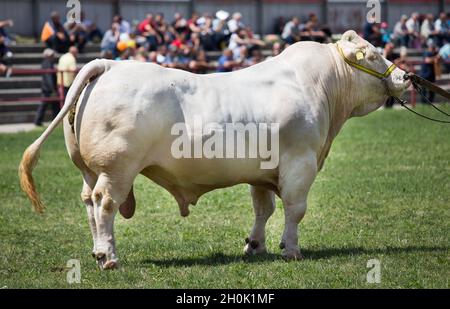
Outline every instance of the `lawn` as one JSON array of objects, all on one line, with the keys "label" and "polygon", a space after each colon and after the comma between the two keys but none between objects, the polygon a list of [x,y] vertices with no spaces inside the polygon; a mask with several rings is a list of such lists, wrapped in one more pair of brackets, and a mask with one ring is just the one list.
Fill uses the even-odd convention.
[{"label": "lawn", "polygon": [[[120,288],[324,288],[328,287],[357,288],[449,288],[450,270],[450,125],[428,122],[405,111],[381,110],[366,117],[349,120],[335,141],[329,156],[310,193],[308,211],[300,226],[300,240],[305,260],[288,262],[281,259],[278,246],[283,227],[283,213],[281,203],[277,198],[277,210],[267,224],[267,243],[270,254],[245,258],[242,254],[245,239],[252,225],[253,217],[248,186],[242,185],[212,192],[202,197],[187,218],[181,218],[175,200],[164,190],[141,176],[134,181],[137,206],[136,215],[130,220],[116,217],[116,238],[121,267],[118,271],[99,271],[91,255],[91,238],[85,209],[80,200],[81,176],[67,156],[61,127],[46,142],[34,174],[47,208],[45,215],[35,214],[18,185],[17,168],[22,152],[42,131],[0,135],[0,193],[2,204],[0,208],[0,287],[17,288]],[[66,262],[70,259],[79,259],[81,263],[81,283],[69,285],[66,280]],[[369,259],[379,259],[381,271],[381,283],[366,283],[367,265]],[[431,109],[421,107],[423,113],[434,113]]]}]

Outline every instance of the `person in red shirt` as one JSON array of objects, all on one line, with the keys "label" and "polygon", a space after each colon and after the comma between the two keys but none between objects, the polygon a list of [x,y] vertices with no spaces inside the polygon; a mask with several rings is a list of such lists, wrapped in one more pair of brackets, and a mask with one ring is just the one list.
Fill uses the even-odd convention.
[{"label": "person in red shirt", "polygon": [[141,35],[145,37],[147,41],[147,49],[151,51],[155,51],[157,48],[162,42],[162,41],[156,30],[154,21],[153,20],[153,15],[151,14],[147,14],[146,18],[137,26],[138,30],[141,34]]}]

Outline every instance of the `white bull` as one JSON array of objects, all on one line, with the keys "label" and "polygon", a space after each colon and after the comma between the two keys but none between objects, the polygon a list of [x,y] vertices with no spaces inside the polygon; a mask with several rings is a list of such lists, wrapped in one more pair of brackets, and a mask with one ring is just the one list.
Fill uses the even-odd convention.
[{"label": "white bull", "polygon": [[[328,153],[333,140],[346,120],[351,117],[365,115],[381,106],[389,94],[399,95],[410,85],[403,77],[405,72],[396,68],[381,80],[349,64],[348,60],[376,72],[385,72],[392,64],[381,56],[375,48],[352,31],[347,31],[337,45],[303,42],[292,45],[277,57],[243,70],[230,73],[200,75],[132,61],[117,62],[106,60],[94,60],[82,68],[71,87],[61,112],[39,138],[25,150],[20,167],[21,185],[31,200],[35,211],[42,212],[44,207],[35,188],[31,172],[37,161],[41,145],[65,116],[64,129],[66,145],[71,159],[81,171],[84,181],[81,197],[86,206],[94,243],[93,252],[103,270],[117,266],[113,228],[114,217],[118,210],[126,218],[133,216],[135,205],[132,187],[135,176],[142,174],[168,190],[178,202],[181,214],[185,216],[189,214],[188,204],[194,204],[201,195],[211,190],[246,183],[251,184],[255,221],[244,251],[250,254],[265,252],[265,225],[275,208],[274,195],[278,195],[284,204],[285,224],[280,246],[284,257],[290,259],[300,259],[297,228],[307,209],[307,194]],[[213,122],[223,126],[227,123],[279,123],[279,164],[273,169],[260,169],[261,158],[231,159],[227,158],[201,159],[175,158],[171,152],[171,145],[177,137],[170,133],[175,123],[191,123],[196,116],[206,123]],[[72,128],[66,115],[76,105],[75,121]]]}]

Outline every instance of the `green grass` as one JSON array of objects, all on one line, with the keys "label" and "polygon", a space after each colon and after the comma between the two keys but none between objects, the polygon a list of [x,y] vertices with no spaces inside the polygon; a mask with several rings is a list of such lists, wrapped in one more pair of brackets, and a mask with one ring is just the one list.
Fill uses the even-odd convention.
[{"label": "green grass", "polygon": [[[85,210],[80,201],[81,176],[66,154],[61,128],[46,143],[34,174],[48,209],[42,216],[33,213],[27,200],[18,187],[17,168],[22,152],[42,131],[0,135],[0,192],[2,204],[0,208],[0,287],[17,288],[33,287],[114,288],[322,288],[328,287],[393,288],[448,288],[450,273],[450,126],[426,121],[404,111],[384,110],[365,117],[349,120],[334,144],[330,154],[310,193],[308,211],[300,227],[300,239],[305,261],[283,262],[278,245],[283,227],[283,214],[281,204],[277,199],[277,210],[267,224],[267,243],[270,254],[258,257],[242,257],[242,248],[253,221],[250,196],[246,185],[211,192],[200,199],[188,218],[181,218],[175,201],[168,193],[143,177],[136,178],[135,191],[138,204],[135,216],[130,221],[117,216],[116,237],[121,267],[118,271],[99,271],[90,255],[91,241]],[[68,285],[64,265],[71,258],[81,259],[82,284]],[[381,261],[381,284],[366,284],[367,261],[374,258]],[[429,113],[433,111],[422,107],[420,111]]]}]

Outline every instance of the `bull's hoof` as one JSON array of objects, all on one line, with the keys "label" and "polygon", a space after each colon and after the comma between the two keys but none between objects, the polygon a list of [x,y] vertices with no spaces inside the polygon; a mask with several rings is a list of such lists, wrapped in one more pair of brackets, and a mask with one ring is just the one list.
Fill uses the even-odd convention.
[{"label": "bull's hoof", "polygon": [[110,260],[108,261],[102,265],[102,269],[104,270],[108,270],[117,269],[118,267],[118,261],[116,260]]},{"label": "bull's hoof", "polygon": [[282,256],[284,260],[289,261],[293,261],[300,260],[304,259],[304,258],[299,249],[290,249],[284,248],[282,251]]},{"label": "bull's hoof", "polygon": [[94,253],[93,256],[95,256],[96,260],[99,261],[100,261],[106,258],[106,255],[103,253]]},{"label": "bull's hoof", "polygon": [[100,270],[106,270],[117,269],[118,267],[118,261],[117,259],[113,259],[107,260],[107,258],[105,254],[101,254],[97,253],[96,257],[97,261],[97,264]]},{"label": "bull's hoof", "polygon": [[244,248],[244,254],[248,255],[252,255],[266,253],[267,251],[264,243],[260,243],[259,241],[255,240],[251,240],[248,238],[245,239],[246,244]]}]

